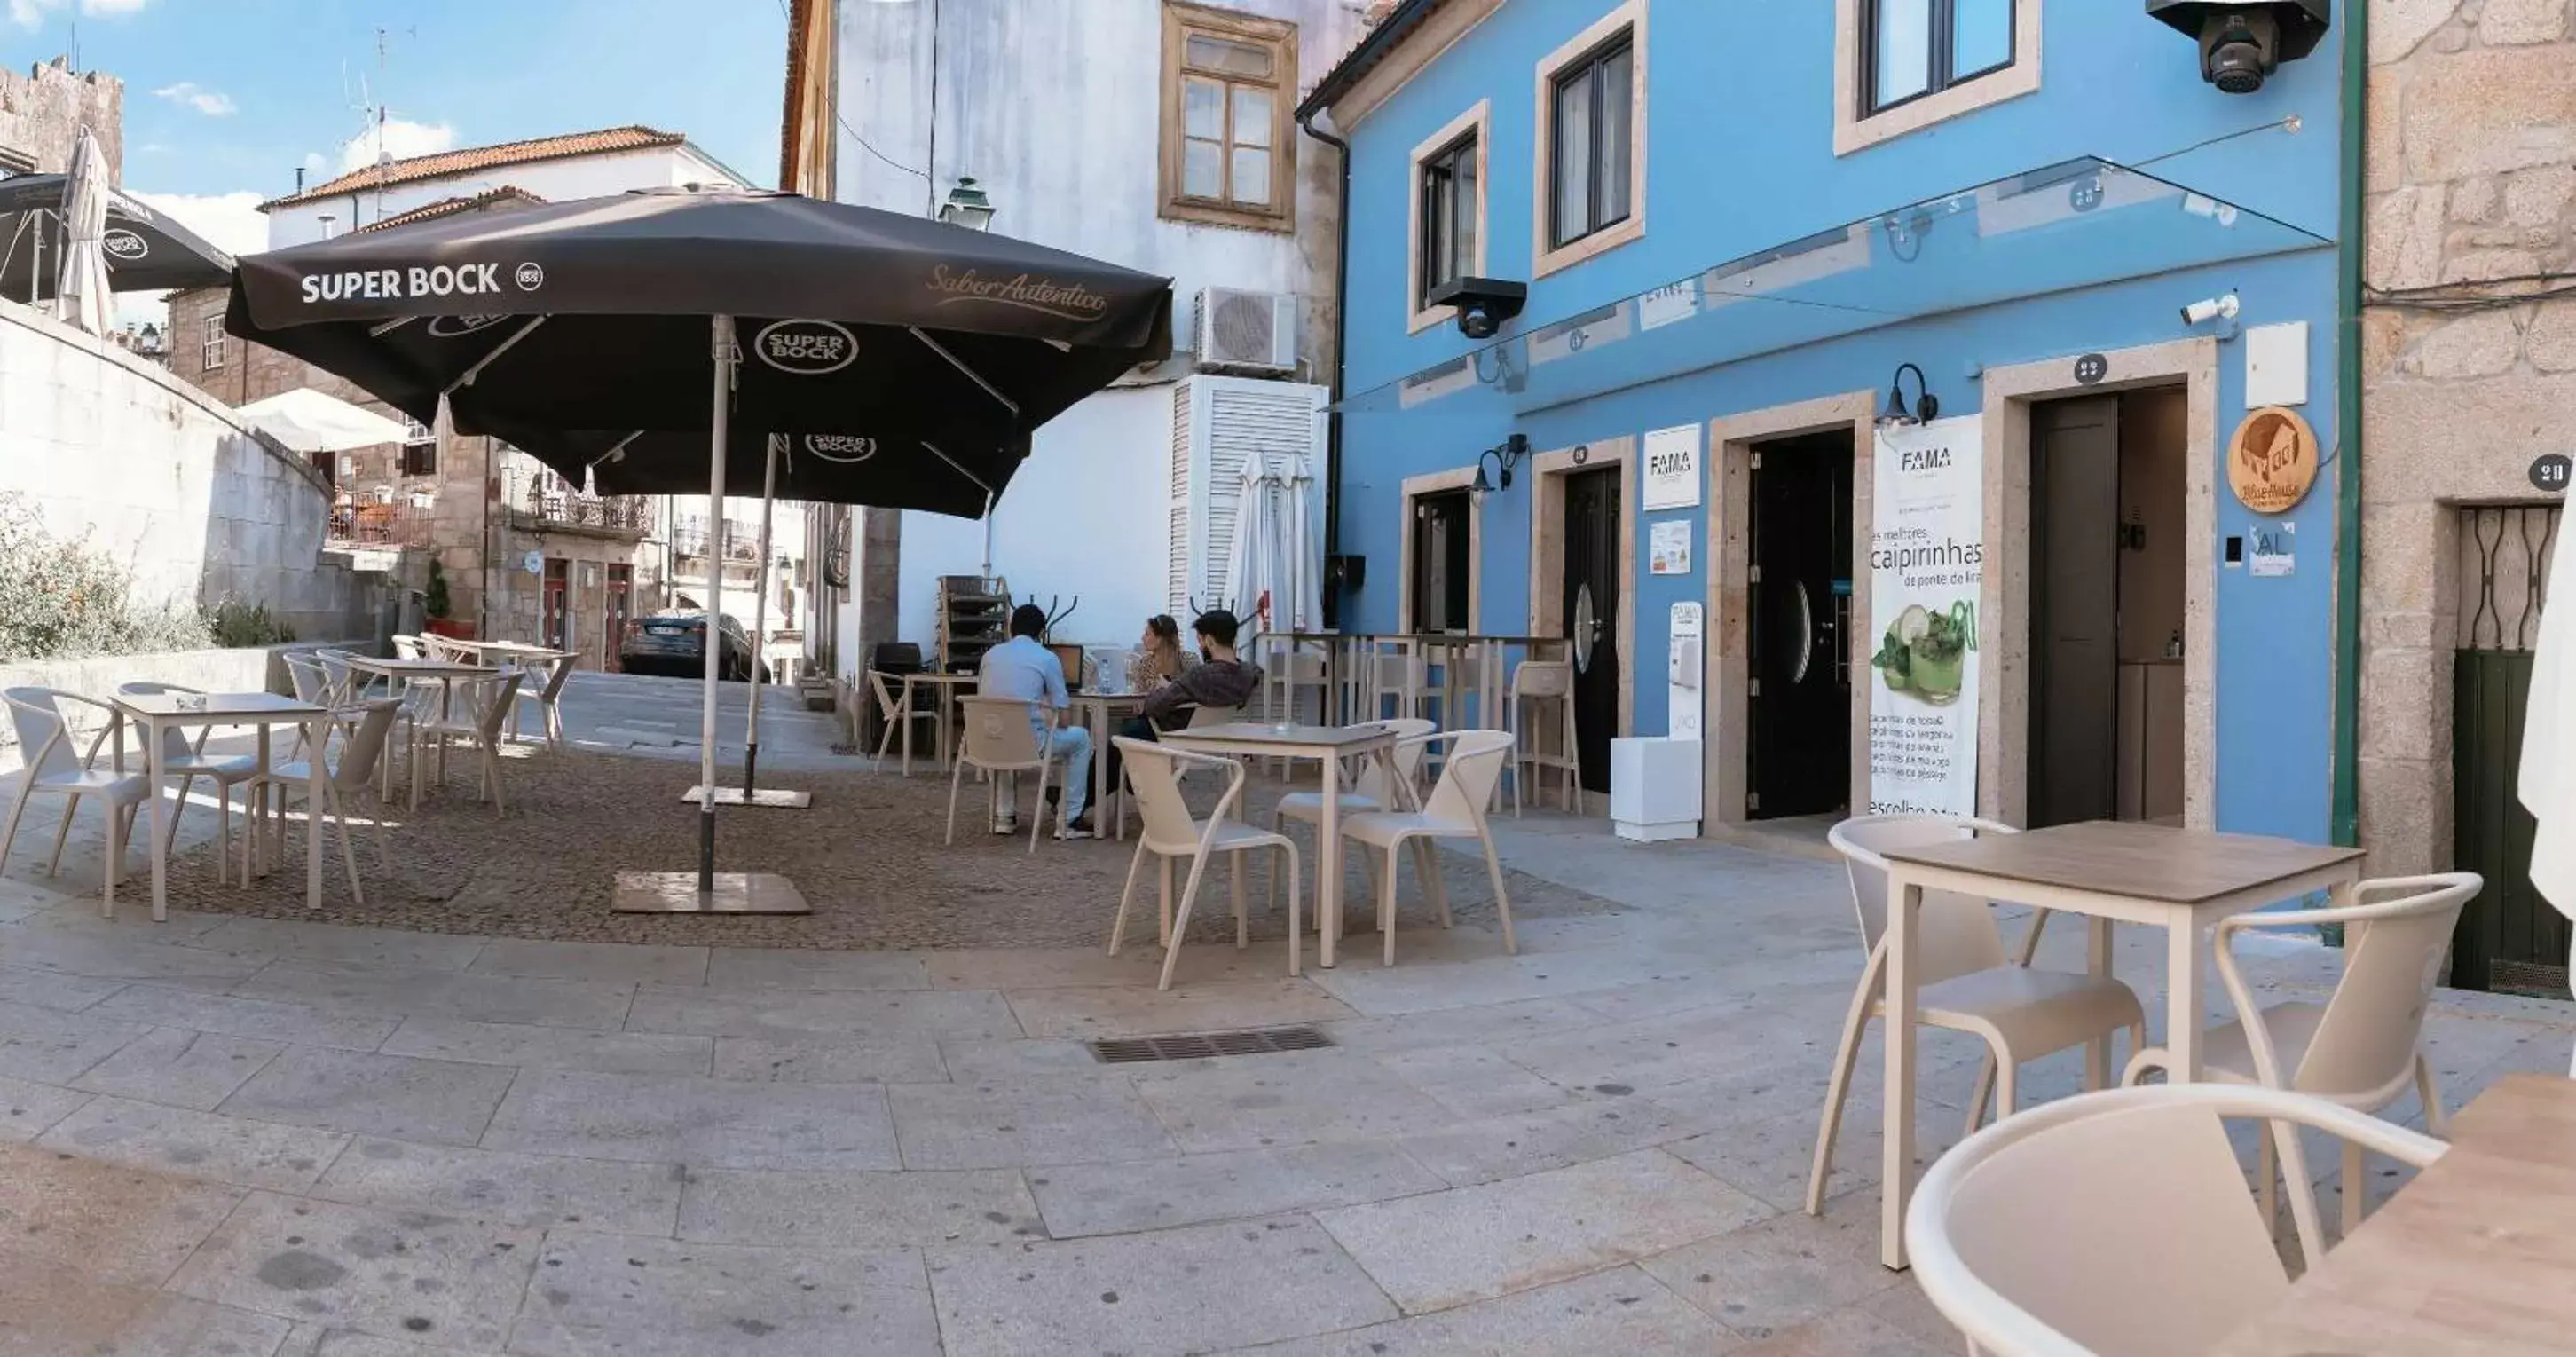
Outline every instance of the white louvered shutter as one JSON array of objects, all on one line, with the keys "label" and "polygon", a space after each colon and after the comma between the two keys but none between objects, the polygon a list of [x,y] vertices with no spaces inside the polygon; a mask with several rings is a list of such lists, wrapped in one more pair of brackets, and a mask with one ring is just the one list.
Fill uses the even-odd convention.
[{"label": "white louvered shutter", "polygon": [[1191,586],[1190,567],[1192,556],[1192,492],[1197,441],[1195,434],[1195,382],[1184,381],[1173,388],[1166,584],[1166,612],[1186,622],[1187,600]]},{"label": "white louvered shutter", "polygon": [[1234,598],[1230,575],[1244,471],[1259,458],[1279,467],[1289,455],[1315,458],[1319,410],[1326,394],[1323,388],[1307,384],[1201,374],[1176,387],[1171,526],[1167,579],[1173,615],[1186,624],[1195,609],[1226,607],[1240,612],[1250,607],[1253,600]]}]

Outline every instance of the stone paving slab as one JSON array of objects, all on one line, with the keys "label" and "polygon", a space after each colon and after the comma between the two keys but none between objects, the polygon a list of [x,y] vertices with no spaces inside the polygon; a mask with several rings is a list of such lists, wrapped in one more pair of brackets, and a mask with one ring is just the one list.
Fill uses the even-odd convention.
[{"label": "stone paving slab", "polygon": [[704,984],[711,949],[701,946],[666,946],[497,938],[491,939],[467,967],[468,974],[536,978],[565,979],[621,984],[649,983],[683,985]]},{"label": "stone paving slab", "polygon": [[[1102,946],[1078,948],[968,948],[935,950],[921,955],[933,986],[944,989],[1040,990],[1087,987],[1135,988],[1158,984],[1163,954],[1155,947],[1130,945],[1113,958],[1105,952],[1107,922],[1102,923]],[[1278,978],[1285,970],[1280,944],[1245,949],[1193,943],[1185,947],[1178,973],[1193,985]],[[1313,964],[1311,943],[1307,964]]]},{"label": "stone paving slab", "polygon": [[82,1268],[11,1256],[0,1269],[0,1357],[271,1357],[288,1337],[291,1325],[282,1318],[232,1309],[169,1294],[148,1286],[102,1284]]},{"label": "stone paving slab", "polygon": [[1231,1219],[1249,1219],[1392,1198],[1443,1189],[1448,1185],[1388,1141],[1353,1140],[1324,1145],[1238,1151],[1100,1164],[1061,1165],[1028,1172],[1049,1236],[1059,1239],[1163,1229]]},{"label": "stone paving slab", "polygon": [[230,1306],[389,1337],[399,1335],[486,1351],[500,1350],[538,1259],[542,1234],[433,1214],[380,1210],[254,1192],[170,1281],[171,1291]]},{"label": "stone paving slab", "polygon": [[1565,1104],[1573,1098],[1568,1091],[1525,1070],[1488,1046],[1451,1045],[1400,1049],[1376,1054],[1377,1063],[1406,1083],[1462,1117],[1489,1117],[1536,1111]]},{"label": "stone paving slab", "polygon": [[286,965],[322,969],[465,970],[487,944],[484,939],[470,935],[415,932],[244,916],[231,918],[195,938],[195,946],[267,953]]},{"label": "stone paving slab", "polygon": [[64,1086],[150,1030],[147,1025],[0,1002],[0,1076]]},{"label": "stone paving slab", "polygon": [[509,1349],[526,1357],[690,1357],[718,1353],[763,1357],[923,1357],[940,1352],[940,1330],[919,1256],[911,1251],[741,1247],[561,1233],[549,1239]]},{"label": "stone paving slab", "polygon": [[951,1079],[962,1082],[1055,1075],[1094,1074],[1106,1068],[1085,1043],[1062,1038],[941,1041],[940,1052]]},{"label": "stone paving slab", "polygon": [[1309,1217],[1286,1217],[1072,1241],[946,1247],[929,1251],[930,1277],[948,1357],[1020,1357],[1034,1353],[1180,1354],[1249,1346],[1394,1319],[1395,1310],[1351,1260]]},{"label": "stone paving slab", "polygon": [[15,1079],[0,1078],[0,1141],[23,1142],[34,1139],[89,1100],[88,1094]]},{"label": "stone paving slab", "polygon": [[1322,1024],[1337,1045],[1358,1050],[1386,1051],[1480,1043],[1502,1051],[1527,1041],[1570,1034],[1600,1026],[1600,1016],[1566,999],[1540,998],[1482,1007],[1427,1011],[1399,1016],[1343,1019]]},{"label": "stone paving slab", "polygon": [[1237,1351],[1262,1357],[1609,1357],[1613,1354],[1718,1354],[1738,1351],[1739,1339],[1633,1267],[1622,1267],[1428,1315],[1406,1318],[1339,1333]]},{"label": "stone paving slab", "polygon": [[251,976],[274,960],[269,953],[255,951],[231,952],[176,945],[135,932],[131,925],[112,934],[55,931],[23,926],[0,933],[0,964],[98,979],[144,981],[171,987],[221,991]]},{"label": "stone paving slab", "polygon": [[1951,1357],[1959,1350],[1955,1333],[1948,1342],[1935,1343],[1923,1339],[1863,1308],[1843,1310],[1736,1350],[1738,1357]]},{"label": "stone paving slab", "polygon": [[909,990],[930,988],[930,979],[920,957],[909,953],[735,948],[715,948],[704,981],[712,989],[779,989],[840,991]]},{"label": "stone paving slab", "polygon": [[810,1245],[836,1249],[882,1249],[956,1243],[997,1243],[1046,1235],[1023,1175],[1013,1170],[853,1172],[709,1169],[690,1171],[679,1215],[678,1238],[723,1243]]},{"label": "stone paving slab", "polygon": [[456,1145],[475,1144],[516,1074],[508,1068],[301,1047],[283,1052],[217,1109],[236,1116],[352,1133]]},{"label": "stone paving slab", "polygon": [[1207,983],[1177,980],[1172,991],[1113,989],[1091,987],[1011,992],[1010,1004],[1029,1036],[1086,1040],[1166,1033],[1199,1032],[1329,1021],[1356,1016],[1353,1011],[1306,980],[1283,978],[1271,980]]},{"label": "stone paving slab", "polygon": [[398,1027],[400,1019],[357,1012],[326,1012],[308,1005],[168,988],[156,985],[129,985],[91,1010],[95,1015],[232,1036],[359,1051],[374,1051]]},{"label": "stone paving slab", "polygon": [[196,1110],[212,1110],[285,1048],[281,1042],[247,1039],[166,1027],[152,1029],[73,1081],[74,1088]]},{"label": "stone paving slab", "polygon": [[328,1011],[455,1018],[615,1031],[623,1026],[632,992],[627,986],[575,981],[472,975],[447,971],[318,970],[279,964],[234,988],[237,995],[305,1004]]},{"label": "stone paving slab", "polygon": [[70,1268],[101,1284],[157,1286],[170,1276],[245,1197],[242,1188],[180,1179],[22,1145],[0,1145],[0,1278],[28,1260]]},{"label": "stone paving slab", "polygon": [[1696,1124],[1638,1098],[1593,1094],[1569,1105],[1470,1121],[1405,1137],[1399,1142],[1410,1156],[1454,1186],[1469,1186],[1615,1156],[1686,1139],[1700,1129]]},{"label": "stone paving slab", "polygon": [[484,1357],[458,1348],[413,1343],[379,1337],[349,1330],[299,1324],[291,1333],[276,1357]]},{"label": "stone paving slab", "polygon": [[101,1096],[64,1119],[37,1142],[40,1147],[174,1175],[291,1192],[306,1190],[349,1142],[345,1135]]},{"label": "stone paving slab", "polygon": [[450,1214],[524,1228],[571,1226],[592,1230],[665,1236],[672,1232],[681,1197],[683,1175],[676,1166],[560,1157],[421,1144],[369,1137],[361,1138],[335,1160],[310,1195],[349,1204]]},{"label": "stone paving slab", "polygon": [[1361,1015],[1384,1016],[1500,1004],[1550,997],[1565,998],[1632,985],[1698,978],[1707,973],[1707,965],[1664,954],[1635,954],[1624,950],[1535,952],[1527,940],[1520,956],[1499,955],[1449,966],[1380,967],[1372,958],[1355,956],[1333,970],[1311,970],[1310,979]]},{"label": "stone paving slab", "polygon": [[1132,1083],[1184,1151],[1198,1153],[1374,1137],[1394,1137],[1446,1127],[1458,1120],[1454,1114],[1364,1055],[1337,1051],[1316,1051],[1181,1062],[1136,1067]]},{"label": "stone paving slab", "polygon": [[1127,1080],[1116,1074],[981,1081],[973,1084],[904,1084],[888,1086],[906,1169],[1004,1168],[1134,1158],[1173,1153],[1174,1141]]},{"label": "stone paving slab", "polygon": [[590,1158],[738,1168],[894,1169],[901,1166],[884,1086],[772,1083],[671,1076],[640,1076],[533,1070],[522,1073],[482,1139],[484,1148]]},{"label": "stone paving slab", "polygon": [[1875,1194],[1865,1192],[1828,1204],[1827,1216],[1820,1219],[1796,1210],[1644,1260],[1639,1266],[1674,1292],[1743,1337],[1759,1339],[1786,1332],[1906,1282],[1879,1265]]},{"label": "stone paving slab", "polygon": [[937,1042],[929,1038],[873,1040],[853,1037],[788,1040],[742,1037],[714,1037],[713,1073],[723,1079],[841,1083],[866,1082],[945,1082],[952,1076]]},{"label": "stone paving slab", "polygon": [[710,1037],[635,1033],[414,1016],[408,1019],[381,1047],[382,1053],[535,1069],[577,1070],[610,1073],[700,1075],[709,1071],[714,1043]]},{"label": "stone paving slab", "polygon": [[0,1002],[72,1012],[84,1010],[124,987],[125,981],[100,979],[14,966],[0,966]]},{"label": "stone paving slab", "polygon": [[1317,1219],[1409,1314],[1437,1310],[1636,1260],[1776,1214],[1774,1209],[1656,1149],[1447,1192],[1318,1212]]},{"label": "stone paving slab", "polygon": [[636,991],[626,1030],[791,1040],[814,1036],[908,1037],[944,1040],[1015,1038],[1025,1035],[1000,993],[968,991],[821,992],[777,991],[719,991],[646,986]]}]

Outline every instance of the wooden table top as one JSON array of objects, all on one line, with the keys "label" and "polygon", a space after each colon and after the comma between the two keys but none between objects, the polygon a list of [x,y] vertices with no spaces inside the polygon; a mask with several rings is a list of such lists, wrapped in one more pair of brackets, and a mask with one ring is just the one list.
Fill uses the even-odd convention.
[{"label": "wooden table top", "polygon": [[263,692],[227,693],[163,693],[120,695],[113,699],[116,706],[133,715],[158,720],[208,721],[214,722],[266,720],[281,721],[301,719],[327,714],[325,708],[284,696]]},{"label": "wooden table top", "polygon": [[2303,844],[2283,839],[2182,829],[2135,822],[2095,821],[2030,831],[1887,849],[1882,853],[1889,861],[1970,872],[2005,880],[2178,904],[2198,904],[2359,860],[2362,849]]},{"label": "wooden table top", "polygon": [[499,672],[488,667],[459,661],[419,658],[351,656],[347,662],[350,667],[361,671],[391,676],[486,676]]},{"label": "wooden table top", "polygon": [[1344,726],[1280,725],[1262,722],[1236,722],[1161,732],[1161,741],[1178,745],[1258,745],[1266,748],[1301,749],[1325,752],[1393,740],[1395,732],[1379,723]]},{"label": "wooden table top", "polygon": [[973,684],[980,682],[980,675],[972,673],[950,673],[938,671],[922,671],[901,675],[887,674],[888,678],[898,678],[906,684],[940,684],[944,685]]},{"label": "wooden table top", "polygon": [[2494,1083],[2450,1123],[2452,1149],[2392,1198],[2268,1311],[2221,1343],[2215,1357],[2519,1357],[2576,1350],[2576,1080],[2522,1073]]}]

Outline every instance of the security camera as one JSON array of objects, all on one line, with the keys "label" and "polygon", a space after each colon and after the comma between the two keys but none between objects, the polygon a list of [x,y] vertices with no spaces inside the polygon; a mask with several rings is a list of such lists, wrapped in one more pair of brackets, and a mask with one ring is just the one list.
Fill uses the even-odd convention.
[{"label": "security camera", "polygon": [[2231,292],[2218,297],[2200,300],[2187,305],[2180,310],[2183,321],[2187,326],[2197,326],[2215,319],[2234,319],[2240,314],[2240,299],[2236,293]]},{"label": "security camera", "polygon": [[1450,306],[1455,310],[1457,326],[1462,334],[1477,341],[1492,338],[1504,323],[1518,315],[1526,304],[1526,284],[1505,280],[1461,276],[1430,291],[1425,298],[1426,307]]},{"label": "security camera", "polygon": [[2256,93],[2281,63],[2300,59],[2312,52],[2331,26],[2331,0],[2255,0],[2234,4],[2223,0],[2147,0],[2147,14],[2198,41],[2202,77],[2226,94]]}]

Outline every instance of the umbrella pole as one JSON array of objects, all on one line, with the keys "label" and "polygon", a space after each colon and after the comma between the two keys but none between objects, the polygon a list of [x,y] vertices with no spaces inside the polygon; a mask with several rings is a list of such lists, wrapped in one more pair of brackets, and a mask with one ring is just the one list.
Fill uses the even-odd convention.
[{"label": "umbrella pole", "polygon": [[732,316],[716,315],[711,322],[713,373],[710,457],[709,594],[705,607],[702,709],[702,786],[708,790],[700,802],[698,891],[711,896],[714,889],[716,751],[718,686],[720,681],[722,597],[726,538],[724,505],[730,396],[738,357]]},{"label": "umbrella pole", "polygon": [[754,796],[762,684],[766,667],[765,610],[772,546],[775,480],[780,436],[773,434],[766,439],[762,515],[759,541],[760,559],[756,575],[757,591],[752,637],[755,649],[755,662],[752,668],[743,792],[747,805]]}]

